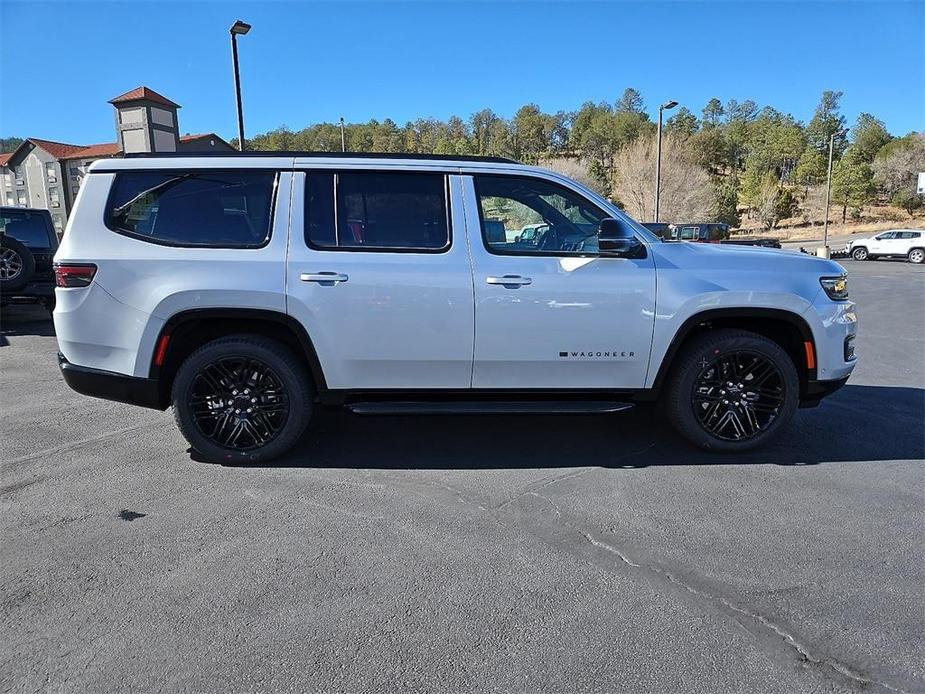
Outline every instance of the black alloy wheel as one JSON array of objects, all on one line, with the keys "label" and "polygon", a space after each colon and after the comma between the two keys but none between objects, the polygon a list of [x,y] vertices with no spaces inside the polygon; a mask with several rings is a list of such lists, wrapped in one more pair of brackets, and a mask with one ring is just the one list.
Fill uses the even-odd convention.
[{"label": "black alloy wheel", "polygon": [[667,377],[664,389],[664,402],[667,418],[680,434],[698,447],[715,451],[740,452],[760,446],[778,434],[794,414],[799,402],[800,380],[794,360],[779,344],[762,335],[739,329],[711,329],[692,338],[682,346]]},{"label": "black alloy wheel", "polygon": [[259,335],[242,334],[216,339],[198,348],[181,363],[173,382],[171,398],[178,427],[193,449],[208,461],[251,463],[269,460],[283,454],[295,445],[309,422],[312,410],[312,388],[305,361],[280,342]]},{"label": "black alloy wheel", "polygon": [[253,358],[241,357],[225,357],[206,365],[197,374],[187,395],[187,405],[201,434],[219,446],[238,451],[247,451],[262,447],[271,442],[283,428],[290,414],[289,395],[279,375],[268,365]]},{"label": "black alloy wheel", "polygon": [[753,437],[766,430],[778,415],[784,400],[784,380],[780,369],[770,360],[756,352],[741,350],[721,354],[703,367],[696,381],[691,398],[691,403],[698,421],[705,431],[721,440],[730,441],[742,441]]}]

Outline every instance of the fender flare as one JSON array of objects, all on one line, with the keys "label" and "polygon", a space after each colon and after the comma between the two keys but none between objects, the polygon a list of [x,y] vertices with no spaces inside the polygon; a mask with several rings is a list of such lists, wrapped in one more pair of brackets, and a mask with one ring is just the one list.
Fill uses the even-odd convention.
[{"label": "fender flare", "polygon": [[[696,313],[685,320],[676,332],[661,362],[652,387],[653,392],[659,391],[681,346],[698,325],[713,320],[734,318],[759,319],[769,319],[787,322],[798,330],[804,342],[810,342],[815,353],[815,340],[809,325],[802,316],[789,310],[758,307],[731,307],[727,308],[711,309]],[[815,368],[807,369],[807,379],[815,379]]]},{"label": "fender flare", "polygon": [[[172,334],[181,326],[191,323],[197,323],[207,320],[245,320],[271,322],[286,328],[294,334],[300,345],[316,387],[319,392],[328,390],[321,364],[310,336],[302,324],[290,315],[275,310],[246,308],[202,308],[184,310],[172,315],[160,330],[155,345],[159,345],[163,338]],[[155,365],[157,347],[155,347],[149,374],[149,378],[156,378],[160,375],[161,367]]]}]

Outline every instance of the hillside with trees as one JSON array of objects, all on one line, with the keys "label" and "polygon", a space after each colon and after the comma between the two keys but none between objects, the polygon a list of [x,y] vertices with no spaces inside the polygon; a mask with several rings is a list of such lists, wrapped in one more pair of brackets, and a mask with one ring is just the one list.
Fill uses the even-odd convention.
[{"label": "hillside with trees", "polygon": [[[874,115],[864,112],[850,126],[840,111],[841,91],[825,91],[808,124],[769,106],[760,107],[753,101],[709,99],[698,114],[683,106],[667,114],[663,132],[661,218],[665,221],[721,221],[736,227],[771,229],[823,223],[829,140],[834,133],[834,159],[830,221],[908,221],[922,213],[923,196],[916,193],[916,174],[925,170],[925,132],[894,137]],[[653,219],[656,125],[647,114],[641,93],[628,87],[615,102],[586,103],[574,112],[545,113],[535,104],[526,104],[508,120],[486,108],[464,119],[455,115],[447,120],[420,118],[401,126],[389,119],[344,125],[347,151],[498,156],[550,167],[585,183],[615,201],[641,222]],[[319,123],[294,132],[285,126],[247,140],[248,150],[341,151],[341,130],[337,123]]]}]

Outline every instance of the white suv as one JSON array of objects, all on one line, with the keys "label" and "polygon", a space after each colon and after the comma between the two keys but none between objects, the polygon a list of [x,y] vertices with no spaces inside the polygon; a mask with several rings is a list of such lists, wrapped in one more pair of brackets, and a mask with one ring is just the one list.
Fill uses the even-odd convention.
[{"label": "white suv", "polygon": [[884,232],[868,238],[855,239],[847,244],[846,250],[853,259],[861,261],[881,257],[906,257],[909,262],[919,264],[925,262],[925,231],[913,229],[901,229]]},{"label": "white suv", "polygon": [[564,176],[502,159],[298,154],[181,157],[153,155],[98,161],[90,169],[56,257],[57,305],[54,315],[64,379],[80,393],[156,408],[174,407],[176,421],[193,448],[208,459],[258,461],[280,455],[296,443],[317,406],[344,406],[358,413],[451,413],[612,412],[661,398],[677,431],[700,447],[733,451],[754,447],[777,435],[799,406],[810,406],[845,383],[855,364],[856,315],[843,268],[829,260],[764,248],[664,243],[606,200]]}]

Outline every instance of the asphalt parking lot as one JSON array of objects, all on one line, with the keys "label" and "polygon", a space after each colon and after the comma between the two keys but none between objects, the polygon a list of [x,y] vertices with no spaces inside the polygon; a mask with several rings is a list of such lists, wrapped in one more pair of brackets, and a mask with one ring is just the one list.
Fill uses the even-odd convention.
[{"label": "asphalt parking lot", "polygon": [[57,372],[54,331],[41,310],[17,306],[4,312],[0,344],[2,594],[0,598],[0,689],[5,692],[201,691],[206,692],[925,692],[925,304],[925,268],[901,262],[845,262],[860,315],[859,364],[849,385],[814,410],[802,410],[786,436],[773,446],[737,459],[700,453],[679,440],[651,408],[605,417],[522,417],[366,418],[330,412],[317,417],[297,452],[264,467],[228,467],[197,462],[175,428],[171,415],[78,396],[66,387]]}]

